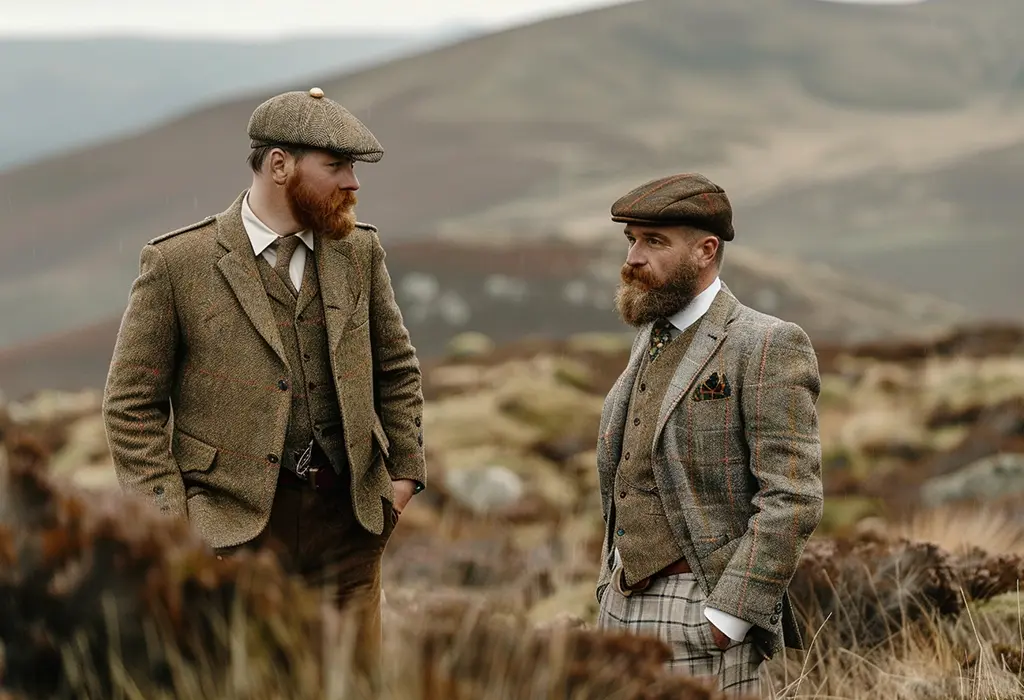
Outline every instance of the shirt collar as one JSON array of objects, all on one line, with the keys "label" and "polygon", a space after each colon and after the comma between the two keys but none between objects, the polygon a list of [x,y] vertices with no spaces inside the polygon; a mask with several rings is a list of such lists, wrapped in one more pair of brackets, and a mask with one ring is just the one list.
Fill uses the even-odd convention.
[{"label": "shirt collar", "polygon": [[[278,240],[279,236],[256,216],[248,204],[248,192],[242,202],[241,218],[253,249],[255,257],[261,255],[267,248]],[[297,234],[310,251],[314,249],[314,237],[311,231],[307,230]]]},{"label": "shirt collar", "polygon": [[708,310],[721,287],[721,280],[717,275],[711,285],[695,297],[686,307],[669,318],[669,322],[679,330],[684,331],[703,316]]}]

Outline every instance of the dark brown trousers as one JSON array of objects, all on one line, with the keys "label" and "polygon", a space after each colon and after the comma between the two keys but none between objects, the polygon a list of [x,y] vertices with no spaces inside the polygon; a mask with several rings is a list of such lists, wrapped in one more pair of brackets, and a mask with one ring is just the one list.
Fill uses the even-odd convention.
[{"label": "dark brown trousers", "polygon": [[286,570],[299,575],[310,585],[329,593],[338,607],[351,614],[351,620],[358,625],[354,648],[354,670],[365,678],[376,679],[379,673],[382,640],[381,595],[381,564],[384,551],[398,517],[390,502],[383,500],[385,528],[380,536],[365,530],[355,518],[346,475],[335,489],[316,491],[285,468],[281,471],[268,525],[256,539],[242,546],[248,548],[270,547],[279,555]]}]

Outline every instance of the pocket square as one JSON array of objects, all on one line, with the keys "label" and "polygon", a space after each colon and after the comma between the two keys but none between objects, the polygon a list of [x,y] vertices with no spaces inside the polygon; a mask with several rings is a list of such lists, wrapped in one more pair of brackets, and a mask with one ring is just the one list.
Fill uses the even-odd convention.
[{"label": "pocket square", "polygon": [[720,375],[716,372],[714,372],[697,387],[693,394],[693,400],[698,401],[722,399],[731,396],[731,387],[724,373]]}]

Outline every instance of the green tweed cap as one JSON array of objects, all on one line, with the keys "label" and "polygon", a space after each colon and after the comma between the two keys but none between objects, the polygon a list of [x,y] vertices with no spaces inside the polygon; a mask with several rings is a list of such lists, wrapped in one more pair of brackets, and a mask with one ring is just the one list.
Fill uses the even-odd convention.
[{"label": "green tweed cap", "polygon": [[684,225],[706,231],[725,241],[731,241],[734,237],[731,204],[724,190],[704,176],[696,173],[683,173],[652,180],[638,186],[615,201],[611,208],[612,220],[617,222],[645,224],[653,226],[669,226]]},{"label": "green tweed cap", "polygon": [[323,89],[315,87],[307,91],[287,92],[268,99],[255,109],[249,120],[248,133],[253,148],[270,145],[289,145],[328,150],[346,155],[358,161],[377,162],[383,157],[383,148],[374,136],[364,124],[340,104],[325,96]]}]

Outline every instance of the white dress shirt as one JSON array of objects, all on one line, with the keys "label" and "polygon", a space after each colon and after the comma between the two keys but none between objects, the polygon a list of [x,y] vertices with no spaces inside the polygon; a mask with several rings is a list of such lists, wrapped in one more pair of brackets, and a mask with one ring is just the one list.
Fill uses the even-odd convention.
[{"label": "white dress shirt", "polygon": [[[241,215],[243,224],[253,249],[254,255],[262,255],[273,268],[277,259],[276,252],[272,245],[281,237],[260,220],[251,209],[248,202],[248,193],[243,200]],[[307,256],[306,250],[312,251],[314,247],[314,237],[311,231],[304,231],[297,234],[305,245],[296,247],[289,264],[289,275],[294,285],[296,290],[300,290]]]},{"label": "white dress shirt", "polygon": [[[712,284],[706,289],[696,296],[691,303],[668,319],[672,325],[670,332],[674,338],[703,317],[708,310],[721,288],[720,278],[716,276]],[[707,619],[731,639],[735,641],[742,641],[753,624],[723,611],[705,606],[704,614]],[[621,561],[617,548],[614,553],[616,566]]]}]

